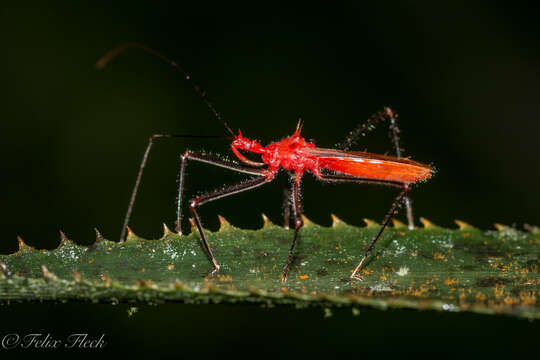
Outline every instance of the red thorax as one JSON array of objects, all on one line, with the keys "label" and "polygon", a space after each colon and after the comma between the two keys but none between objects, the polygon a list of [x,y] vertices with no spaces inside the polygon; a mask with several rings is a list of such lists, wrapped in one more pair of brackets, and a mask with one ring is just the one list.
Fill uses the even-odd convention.
[{"label": "red thorax", "polygon": [[[302,123],[299,121],[296,131],[290,136],[278,142],[272,143],[265,147],[254,140],[250,140],[242,136],[241,130],[231,144],[231,149],[242,162],[252,165],[259,166],[266,164],[270,173],[274,174],[281,168],[295,172],[298,180],[304,171],[309,170],[314,172],[318,172],[317,158],[303,151],[304,149],[315,148],[315,144],[306,141],[300,134]],[[258,154],[262,154],[262,163],[255,162],[248,159],[238,151],[241,150]]]}]

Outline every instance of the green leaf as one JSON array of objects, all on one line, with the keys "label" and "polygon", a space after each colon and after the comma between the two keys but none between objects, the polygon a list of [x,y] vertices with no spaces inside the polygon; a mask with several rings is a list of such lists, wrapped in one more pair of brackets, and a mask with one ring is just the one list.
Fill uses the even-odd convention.
[{"label": "green leaf", "polygon": [[157,240],[145,240],[130,232],[125,244],[102,240],[88,247],[78,245],[64,237],[56,250],[36,250],[25,245],[21,238],[19,252],[0,256],[0,301],[72,300],[103,301],[142,301],[156,303],[167,301],[206,302],[251,302],[267,304],[292,304],[298,306],[318,305],[326,307],[341,306],[358,307],[427,309],[457,312],[465,311],[489,314],[501,314],[529,318],[540,318],[539,297],[539,255],[540,233],[536,227],[528,227],[528,233],[496,224],[498,231],[482,231],[458,220],[458,230],[440,228],[423,219],[424,228],[409,230],[400,223],[386,230],[362,272],[365,281],[350,280],[349,276],[380,226],[368,220],[368,226],[361,228],[348,225],[334,217],[333,227],[322,227],[307,220],[301,234],[288,283],[282,283],[280,277],[293,233],[270,223],[265,217],[265,226],[257,231],[236,229],[222,219],[220,231],[206,233],[221,267],[220,274],[209,276],[211,265],[196,231],[185,237],[172,233],[165,227],[164,237]]}]

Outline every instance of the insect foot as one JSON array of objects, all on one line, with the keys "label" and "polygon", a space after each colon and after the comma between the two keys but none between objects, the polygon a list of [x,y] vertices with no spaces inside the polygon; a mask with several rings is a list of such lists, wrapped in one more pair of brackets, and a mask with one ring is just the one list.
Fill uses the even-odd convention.
[{"label": "insect foot", "polygon": [[353,272],[350,277],[352,279],[360,281],[363,281],[363,278],[359,275],[355,273],[357,272]]},{"label": "insect foot", "polygon": [[213,269],[209,271],[209,276],[213,276],[212,277],[219,273],[220,267],[220,265],[219,264],[215,264],[214,268]]}]

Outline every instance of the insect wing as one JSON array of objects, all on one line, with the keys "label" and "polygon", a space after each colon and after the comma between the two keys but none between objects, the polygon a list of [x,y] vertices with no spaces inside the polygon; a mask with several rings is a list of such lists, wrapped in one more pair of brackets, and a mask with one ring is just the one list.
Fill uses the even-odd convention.
[{"label": "insect wing", "polygon": [[321,148],[310,148],[305,150],[308,155],[315,156],[318,160],[319,167],[345,174],[355,176],[366,179],[389,181],[395,181],[405,183],[412,183],[430,178],[433,171],[429,166],[409,159],[376,154],[364,152],[353,152]]}]

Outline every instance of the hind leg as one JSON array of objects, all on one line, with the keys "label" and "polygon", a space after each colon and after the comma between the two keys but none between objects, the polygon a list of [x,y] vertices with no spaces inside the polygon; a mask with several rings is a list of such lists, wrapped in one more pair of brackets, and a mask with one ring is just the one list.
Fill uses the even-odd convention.
[{"label": "hind leg", "polygon": [[[345,140],[337,145],[338,148],[345,150],[349,150],[350,147],[355,144],[360,137],[364,136],[369,132],[375,129],[377,124],[384,121],[388,122],[389,132],[389,136],[394,148],[397,158],[403,157],[403,150],[400,146],[400,130],[398,126],[398,114],[388,107],[386,107],[374,114],[365,122],[349,133]],[[414,220],[411,202],[409,196],[404,196],[403,201],[406,207],[406,213],[409,229],[414,229]]]}]

